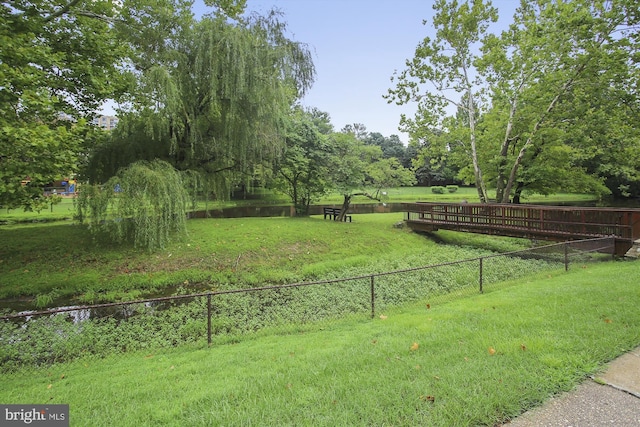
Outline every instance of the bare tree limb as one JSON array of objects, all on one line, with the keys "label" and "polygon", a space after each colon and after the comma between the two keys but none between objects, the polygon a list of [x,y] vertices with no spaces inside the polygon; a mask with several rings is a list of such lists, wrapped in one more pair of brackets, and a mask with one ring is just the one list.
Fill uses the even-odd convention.
[{"label": "bare tree limb", "polygon": [[63,15],[68,13],[72,7],[76,6],[82,0],[72,0],[60,9],[59,10],[44,18],[44,22],[47,23]]}]

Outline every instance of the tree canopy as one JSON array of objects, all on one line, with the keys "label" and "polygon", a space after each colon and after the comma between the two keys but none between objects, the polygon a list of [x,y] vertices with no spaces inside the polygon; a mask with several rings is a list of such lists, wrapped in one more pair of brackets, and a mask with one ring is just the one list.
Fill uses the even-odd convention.
[{"label": "tree canopy", "polygon": [[[130,96],[131,107],[122,124],[123,131],[114,134],[112,153],[105,147],[99,155],[117,157],[123,140],[143,129],[147,132],[139,140],[140,145],[159,146],[163,149],[148,149],[144,152],[166,152],[165,159],[179,170],[191,170],[227,183],[246,177],[251,177],[257,165],[275,160],[285,147],[285,123],[290,107],[313,83],[314,69],[309,52],[303,44],[289,40],[286,36],[286,28],[277,13],[273,12],[266,16],[253,15],[241,21],[231,22],[224,16],[207,16],[198,21],[186,16],[180,29],[164,36],[169,39],[158,53],[154,44],[142,46],[143,52],[139,60],[134,61],[140,82]],[[136,157],[123,160],[133,161]]]},{"label": "tree canopy", "polygon": [[[42,187],[58,179],[74,174],[86,147],[87,126],[100,106],[108,99],[122,100],[129,93],[136,76],[134,64],[144,57],[139,41],[146,37],[145,46],[153,45],[158,53],[170,44],[165,34],[176,32],[179,14],[189,16],[191,2],[179,0],[150,1],[116,0],[37,0],[0,2],[0,171],[0,204],[8,208],[24,207],[28,209],[39,208],[45,203]],[[244,9],[245,0],[207,0],[217,16],[237,17]]]},{"label": "tree canopy", "polygon": [[123,51],[108,21],[115,17],[117,11],[111,1],[71,1],[67,3],[52,0],[4,2],[0,5],[0,172],[0,204],[8,208],[22,207],[38,210],[46,202],[41,188],[52,181],[71,174],[75,171],[86,122],[79,119],[90,114],[108,98],[116,96],[121,89],[118,66],[122,63]]},{"label": "tree canopy", "polygon": [[395,134],[387,138],[378,133],[368,133],[364,124],[346,125],[341,132],[332,132],[328,114],[315,109],[306,110],[296,107],[292,112],[289,122],[286,151],[277,164],[273,181],[274,188],[288,195],[291,199],[298,215],[308,215],[310,203],[331,191],[336,191],[344,197],[340,219],[347,214],[352,198],[358,196],[366,197],[371,200],[382,201],[382,188],[410,185],[415,184],[415,176],[412,170],[403,166],[399,158],[392,156],[397,153],[401,158],[407,152]]},{"label": "tree canopy", "polygon": [[101,237],[105,235],[110,240],[118,242],[131,242],[137,247],[151,251],[162,248],[176,235],[186,235],[186,214],[187,200],[183,181],[178,171],[166,162],[158,160],[149,162],[138,161],[122,169],[103,186],[86,184],[80,193],[77,203],[77,217],[81,223],[87,223],[95,236]]},{"label": "tree canopy", "polygon": [[396,158],[384,158],[382,150],[378,145],[367,145],[352,132],[339,132],[331,135],[329,140],[333,151],[332,164],[330,171],[333,190],[343,195],[343,202],[340,215],[337,219],[341,221],[348,211],[353,197],[360,196],[373,200],[381,201],[382,197],[381,190],[384,188],[413,185],[415,181],[415,176],[412,170],[403,167]]},{"label": "tree canopy", "polygon": [[309,205],[315,202],[331,188],[330,175],[333,160],[331,147],[328,141],[328,136],[321,131],[330,127],[329,115],[325,113],[320,114],[318,110],[305,111],[298,106],[292,110],[287,129],[286,147],[283,154],[275,165],[275,176],[273,180],[273,187],[289,196],[294,206],[297,215],[309,215]]},{"label": "tree canopy", "polygon": [[[639,142],[633,125],[619,127],[614,136],[605,123],[637,122],[638,40],[637,36],[638,6],[634,0],[616,2],[576,0],[560,2],[546,0],[535,2],[522,1],[508,29],[499,34],[489,33],[490,24],[497,20],[497,10],[487,1],[464,2],[440,0],[434,5],[436,37],[424,39],[416,49],[415,57],[407,62],[407,69],[394,77],[396,86],[388,91],[387,100],[401,104],[417,101],[418,110],[414,118],[404,117],[401,123],[414,139],[423,140],[422,145],[444,143],[447,150],[462,154],[473,167],[473,176],[461,175],[476,185],[481,201],[487,201],[486,186],[494,187],[499,202],[518,201],[523,189],[544,194],[562,189],[567,190],[602,192],[610,191],[602,184],[627,179],[627,184],[637,182],[637,175],[629,172],[639,166],[635,154]],[[601,155],[601,147],[613,143],[629,155],[625,160]],[[595,167],[596,159],[611,161],[606,167]],[[452,105],[458,109],[454,116],[447,107]],[[450,135],[444,138],[432,138],[438,134]],[[635,166],[630,165],[630,159],[635,159]]]}]

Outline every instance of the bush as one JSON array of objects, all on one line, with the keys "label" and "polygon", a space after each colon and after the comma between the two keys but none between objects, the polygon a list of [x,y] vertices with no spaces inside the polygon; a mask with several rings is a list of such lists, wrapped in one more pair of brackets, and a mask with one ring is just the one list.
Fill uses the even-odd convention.
[{"label": "bush", "polygon": [[449,193],[453,193],[457,192],[459,187],[456,185],[447,185],[446,188],[447,189]]},{"label": "bush", "polygon": [[432,186],[431,189],[432,193],[437,194],[444,194],[444,192],[445,188],[441,186]]},{"label": "bush", "polygon": [[76,217],[80,223],[88,222],[94,237],[108,236],[108,239],[117,242],[132,241],[136,247],[141,247],[151,251],[164,248],[171,240],[172,234],[186,236],[186,210],[188,198],[181,176],[171,165],[163,161],[157,160],[151,162],[139,161],[121,170],[103,186],[85,184],[79,194],[76,205],[77,213]]}]

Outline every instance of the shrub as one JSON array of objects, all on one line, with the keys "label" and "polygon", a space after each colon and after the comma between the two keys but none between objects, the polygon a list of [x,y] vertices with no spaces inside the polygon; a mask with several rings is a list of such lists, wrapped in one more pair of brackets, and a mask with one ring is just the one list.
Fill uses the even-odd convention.
[{"label": "shrub", "polygon": [[453,193],[457,192],[457,191],[459,187],[456,185],[447,185],[446,188],[447,189],[449,193]]},{"label": "shrub", "polygon": [[186,233],[186,209],[188,198],[180,174],[169,164],[163,161],[157,160],[151,162],[139,161],[121,170],[103,186],[85,184],[79,194],[76,207],[77,211],[76,217],[80,223],[88,222],[95,237],[107,235],[109,239],[117,242],[132,241],[136,247],[146,248],[150,251],[164,248],[174,233],[184,237]]},{"label": "shrub", "polygon": [[441,186],[432,186],[431,189],[432,193],[437,194],[444,194],[444,192],[445,188]]}]

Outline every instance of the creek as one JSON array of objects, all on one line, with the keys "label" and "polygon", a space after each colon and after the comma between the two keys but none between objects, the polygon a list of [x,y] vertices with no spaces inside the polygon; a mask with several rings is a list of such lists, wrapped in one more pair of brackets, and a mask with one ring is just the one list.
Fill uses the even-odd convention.
[{"label": "creek", "polygon": [[[110,316],[118,318],[125,318],[130,316],[131,306],[122,305],[100,308],[83,308],[72,297],[63,297],[52,301],[44,307],[36,308],[34,298],[16,298],[0,300],[0,314],[7,314],[7,312],[27,314],[47,310],[70,310],[63,312],[76,322],[88,319]],[[246,206],[195,212],[190,213],[191,218],[211,217],[216,218],[292,216],[293,206],[283,205],[281,206]],[[403,212],[403,203],[371,203],[369,204],[357,204],[351,205],[350,214]],[[549,205],[593,207],[628,207],[633,208],[640,207],[640,198],[618,201],[605,200],[598,202],[550,203],[536,203],[543,205]],[[195,294],[203,291],[203,284],[193,284],[185,285],[181,284],[167,287],[159,291],[146,294],[144,299],[152,299],[172,296],[178,294]],[[156,302],[144,303],[153,309],[162,310],[176,303]],[[322,215],[323,206],[311,206],[310,215]]]}]

